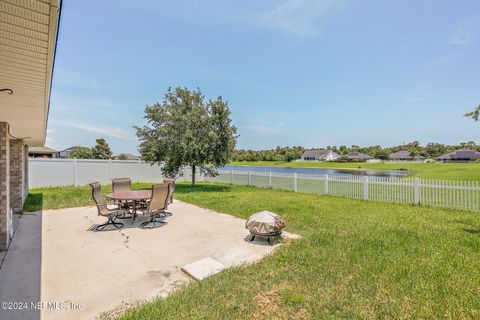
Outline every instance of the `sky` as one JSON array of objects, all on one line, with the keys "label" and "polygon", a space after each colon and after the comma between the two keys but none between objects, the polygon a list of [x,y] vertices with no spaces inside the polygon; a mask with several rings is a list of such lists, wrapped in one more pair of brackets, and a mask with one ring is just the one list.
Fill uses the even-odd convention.
[{"label": "sky", "polygon": [[480,103],[480,0],[449,1],[427,0],[378,1],[328,0],[288,0],[196,1],[64,0],[57,48],[48,124],[46,145],[60,150],[74,145],[93,146],[97,137],[105,138],[115,153],[137,153],[138,142],[133,126],[144,126],[144,107],[161,100],[169,87],[200,88],[207,98],[221,96],[228,101],[239,135],[237,149],[271,149],[278,145],[314,148],[336,145],[374,145],[391,146],[413,141],[455,144],[465,141],[479,141],[480,124],[462,116]]}]

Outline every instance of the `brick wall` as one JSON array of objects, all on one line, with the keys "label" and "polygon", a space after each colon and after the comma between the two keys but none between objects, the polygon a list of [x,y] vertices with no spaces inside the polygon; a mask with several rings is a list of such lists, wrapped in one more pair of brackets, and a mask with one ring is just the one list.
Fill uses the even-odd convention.
[{"label": "brick wall", "polygon": [[24,158],[24,172],[23,191],[23,203],[28,195],[29,181],[29,179],[28,181],[29,173],[29,168],[28,145],[24,145],[24,150],[23,154]]},{"label": "brick wall", "polygon": [[10,206],[14,213],[18,213],[22,211],[23,206],[24,194],[24,175],[25,159],[24,154],[25,150],[24,145],[22,140],[12,139],[10,141]]},{"label": "brick wall", "polygon": [[10,196],[9,165],[10,159],[9,148],[8,123],[0,122],[0,250],[4,250],[8,247],[9,239],[8,231],[10,215]]}]

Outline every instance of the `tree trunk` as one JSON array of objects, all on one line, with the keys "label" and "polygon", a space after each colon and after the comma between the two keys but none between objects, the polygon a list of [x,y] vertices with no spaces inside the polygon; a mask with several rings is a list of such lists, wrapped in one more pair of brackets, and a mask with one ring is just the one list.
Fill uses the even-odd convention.
[{"label": "tree trunk", "polygon": [[191,184],[192,190],[195,186],[195,182],[196,170],[196,166],[194,165],[191,166],[192,174],[192,179]]}]

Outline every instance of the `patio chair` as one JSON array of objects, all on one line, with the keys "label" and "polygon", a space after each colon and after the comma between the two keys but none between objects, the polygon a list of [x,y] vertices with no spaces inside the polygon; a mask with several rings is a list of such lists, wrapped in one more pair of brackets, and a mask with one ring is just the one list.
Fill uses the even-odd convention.
[{"label": "patio chair", "polygon": [[[114,193],[117,192],[131,191],[131,179],[129,178],[113,178],[112,181],[112,190]],[[132,207],[133,203],[130,201],[116,201],[115,203],[124,209],[129,209]]]},{"label": "patio chair", "polygon": [[109,225],[113,225],[117,229],[124,227],[124,223],[115,222],[116,218],[124,215],[124,209],[118,206],[118,207],[110,209],[107,205],[101,193],[101,186],[99,182],[96,182],[89,184],[92,189],[92,197],[96,205],[98,211],[98,215],[103,216],[108,218],[107,222],[103,224],[98,225],[96,228],[97,231],[101,231],[105,229]]},{"label": "patio chair", "polygon": [[131,179],[129,178],[113,178],[112,181],[112,191],[114,192],[131,191]]},{"label": "patio chair", "polygon": [[150,220],[142,223],[140,226],[144,228],[151,224],[152,226],[148,228],[155,228],[158,223],[162,224],[166,223],[164,222],[165,216],[164,211],[167,207],[167,201],[168,201],[170,185],[167,182],[162,184],[157,184],[152,186],[152,196],[150,200],[147,205],[147,210],[143,213],[150,215]]},{"label": "patio chair", "polygon": [[168,178],[163,180],[164,183],[168,183],[170,187],[169,190],[169,194],[167,202],[167,206],[168,205],[172,203],[173,203],[173,198],[175,190],[176,183],[175,185],[176,179],[172,178]]}]

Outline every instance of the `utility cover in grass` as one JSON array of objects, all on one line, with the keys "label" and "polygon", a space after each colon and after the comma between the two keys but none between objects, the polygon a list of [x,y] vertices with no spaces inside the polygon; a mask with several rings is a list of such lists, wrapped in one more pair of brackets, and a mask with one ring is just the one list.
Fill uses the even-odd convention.
[{"label": "utility cover in grass", "polygon": [[216,274],[220,272],[226,268],[225,265],[209,257],[202,259],[182,267],[181,270],[192,278],[197,281],[202,280],[208,277]]}]

